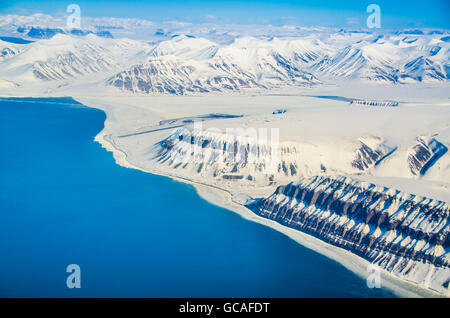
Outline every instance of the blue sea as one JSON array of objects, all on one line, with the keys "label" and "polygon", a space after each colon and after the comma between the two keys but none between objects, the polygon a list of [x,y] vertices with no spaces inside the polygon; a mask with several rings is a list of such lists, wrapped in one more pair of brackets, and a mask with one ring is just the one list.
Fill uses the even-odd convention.
[{"label": "blue sea", "polygon": [[[213,205],[200,198],[192,186],[174,181],[168,178],[118,166],[110,153],[94,141],[94,136],[102,130],[106,116],[103,111],[86,107],[69,98],[36,99],[32,98],[0,98],[0,297],[390,297],[395,296],[385,289],[368,289],[365,281],[336,262],[302,246],[279,232],[259,224],[249,221],[230,211]],[[81,269],[81,288],[68,289],[66,266],[77,263]]]}]

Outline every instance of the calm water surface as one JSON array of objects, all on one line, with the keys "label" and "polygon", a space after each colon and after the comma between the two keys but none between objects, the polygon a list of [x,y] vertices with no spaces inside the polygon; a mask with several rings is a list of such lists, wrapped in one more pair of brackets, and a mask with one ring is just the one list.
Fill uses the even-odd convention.
[{"label": "calm water surface", "polygon": [[[93,140],[95,135],[102,130],[105,118],[103,111],[85,107],[69,98],[54,99],[0,99],[0,297],[270,297],[388,297],[393,295],[384,289],[367,289],[366,282],[334,261],[302,246],[280,233],[262,225],[245,220],[235,213],[208,203],[199,197],[192,186],[176,182],[171,179],[117,166],[112,156]],[[66,267],[70,264],[79,264],[81,268],[81,289],[66,288]]]}]

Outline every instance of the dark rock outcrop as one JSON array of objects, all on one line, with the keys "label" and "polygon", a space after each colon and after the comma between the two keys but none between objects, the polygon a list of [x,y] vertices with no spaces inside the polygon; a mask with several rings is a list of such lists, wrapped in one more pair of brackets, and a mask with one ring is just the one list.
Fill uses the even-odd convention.
[{"label": "dark rock outcrop", "polygon": [[270,197],[257,200],[247,206],[260,216],[274,220],[284,225],[312,235],[334,245],[350,251],[394,274],[445,294],[449,292],[446,284],[450,278],[450,263],[449,250],[450,242],[449,205],[444,202],[414,195],[364,182],[359,182],[347,177],[316,177],[303,180],[299,183],[280,186]]},{"label": "dark rock outcrop", "polygon": [[418,137],[417,140],[418,143],[412,147],[408,156],[408,162],[411,173],[415,176],[420,176],[424,175],[431,166],[441,157],[448,151],[448,148],[443,144],[432,137]]}]

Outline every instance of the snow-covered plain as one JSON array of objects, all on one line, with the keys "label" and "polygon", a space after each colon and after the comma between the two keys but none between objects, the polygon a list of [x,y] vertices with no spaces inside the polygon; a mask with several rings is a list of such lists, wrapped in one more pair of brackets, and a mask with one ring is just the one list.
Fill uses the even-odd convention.
[{"label": "snow-covered plain", "polygon": [[[341,175],[437,200],[450,202],[450,87],[448,82],[450,65],[448,31],[442,30],[360,32],[319,28],[279,27],[247,27],[179,24],[174,22],[161,25],[149,22],[104,18],[87,20],[87,27],[108,26],[115,38],[104,38],[91,34],[80,36],[58,34],[49,39],[35,39],[33,43],[17,44],[0,40],[0,96],[38,97],[71,96],[85,105],[102,109],[108,114],[104,129],[95,139],[113,153],[119,164],[193,183],[209,199],[254,220],[281,230],[304,244],[336,259],[363,276],[366,261],[347,252],[310,238],[306,234],[299,238],[295,231],[265,220],[233,202],[229,198],[260,198],[270,196],[278,186],[316,176],[334,176]],[[235,138],[236,129],[255,130],[268,128],[270,146],[260,153],[270,154],[277,149],[276,171],[267,172],[264,162],[251,163],[245,155],[236,161],[215,160],[225,146],[233,144],[239,149],[256,149],[259,141],[252,137]],[[60,27],[61,21],[48,16],[36,15],[31,17],[2,16],[0,30],[4,35],[28,38],[16,30],[20,26]],[[419,280],[404,284],[385,271],[391,289],[402,285],[401,295],[426,295],[446,294],[445,287],[430,291]],[[279,144],[270,148],[271,128],[279,134]],[[202,131],[194,131],[194,116],[203,116]],[[450,280],[450,271],[447,267],[438,281],[445,281],[445,274]],[[191,151],[204,155],[200,161],[190,156]],[[237,115],[232,118],[215,117],[207,114]],[[183,126],[187,135],[195,139],[179,137]],[[443,246],[444,254],[449,255],[448,246]]]}]

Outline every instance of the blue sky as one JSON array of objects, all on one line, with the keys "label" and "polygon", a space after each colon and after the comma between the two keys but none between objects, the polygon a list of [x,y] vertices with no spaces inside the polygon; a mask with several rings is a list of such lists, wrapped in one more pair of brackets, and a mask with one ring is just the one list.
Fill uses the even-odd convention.
[{"label": "blue sky", "polygon": [[450,29],[450,0],[427,0],[423,1],[407,0],[373,0],[369,1],[353,0],[348,1],[324,0],[302,0],[292,1],[288,0],[244,1],[222,1],[188,0],[144,1],[130,0],[126,1],[108,0],[85,1],[87,0],[57,1],[46,0],[40,1],[25,1],[0,0],[0,12],[20,14],[43,13],[55,15],[63,15],[67,6],[72,3],[76,3],[81,7],[82,15],[94,17],[103,17],[108,16],[130,18],[140,18],[155,21],[166,21],[173,20],[197,23],[209,22],[220,23],[253,24],[268,24],[279,25],[290,24],[310,26],[314,25],[340,27],[364,27],[367,16],[366,7],[373,2],[381,7],[382,19],[382,28],[402,28],[429,27]]}]

